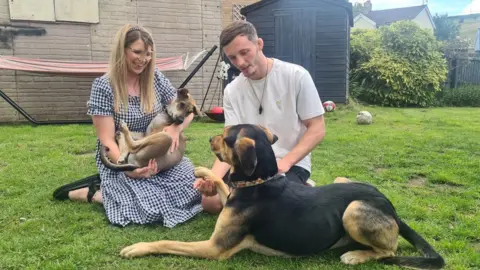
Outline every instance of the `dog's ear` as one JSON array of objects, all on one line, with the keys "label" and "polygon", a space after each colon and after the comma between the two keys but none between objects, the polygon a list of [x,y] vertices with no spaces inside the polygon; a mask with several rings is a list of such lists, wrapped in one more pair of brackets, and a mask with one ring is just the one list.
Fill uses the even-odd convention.
[{"label": "dog's ear", "polygon": [[257,125],[259,128],[263,130],[266,135],[268,140],[269,140],[270,144],[273,145],[274,143],[278,141],[278,137],[274,134],[267,128],[263,126],[259,125]]},{"label": "dog's ear", "polygon": [[235,145],[236,139],[237,141],[237,136],[235,135],[236,136],[232,135],[229,135],[231,136],[224,137],[224,140],[228,147],[232,148],[233,149]]},{"label": "dog's ear", "polygon": [[244,172],[247,176],[251,176],[254,172],[256,168],[257,162],[257,158],[255,146],[255,141],[246,137],[236,140],[234,147],[236,153],[239,158],[240,164]]},{"label": "dog's ear", "polygon": [[203,114],[198,108],[195,104],[193,107],[193,113],[201,117],[203,116]]},{"label": "dog's ear", "polygon": [[178,88],[178,96],[182,98],[188,98],[188,93],[189,93],[188,89],[184,88],[180,88],[179,90]]},{"label": "dog's ear", "polygon": [[278,136],[274,134],[272,134],[272,138],[270,142],[271,142],[272,145],[276,142],[278,141]]}]

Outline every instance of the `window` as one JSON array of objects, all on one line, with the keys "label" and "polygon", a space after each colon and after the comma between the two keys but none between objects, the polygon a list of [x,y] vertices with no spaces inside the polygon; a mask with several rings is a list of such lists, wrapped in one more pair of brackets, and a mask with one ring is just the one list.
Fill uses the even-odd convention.
[{"label": "window", "polygon": [[247,5],[237,4],[233,4],[232,11],[232,21],[239,20],[243,19],[243,16],[240,12],[241,8],[245,7]]},{"label": "window", "polygon": [[98,0],[9,0],[10,18],[12,20],[41,21],[48,21],[50,22],[61,21],[91,23],[99,23],[99,9]]}]

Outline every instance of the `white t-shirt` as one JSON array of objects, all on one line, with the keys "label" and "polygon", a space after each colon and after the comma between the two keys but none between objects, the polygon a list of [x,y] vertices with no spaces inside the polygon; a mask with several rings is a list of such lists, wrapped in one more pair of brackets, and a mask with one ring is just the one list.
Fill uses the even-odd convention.
[{"label": "white t-shirt", "polygon": [[[250,80],[251,85],[242,73],[225,87],[223,101],[225,120],[225,126],[240,124],[257,124],[267,127],[273,133],[278,136],[278,141],[272,146],[277,159],[281,159],[294,148],[304,134],[306,128],[302,121],[324,114],[324,109],[316,87],[309,72],[304,68],[298,65],[274,59],[272,68],[267,77],[266,88],[263,92],[265,79],[257,80]],[[295,164],[311,172],[311,153]],[[260,101],[263,93],[262,106],[264,111],[259,115]]]}]

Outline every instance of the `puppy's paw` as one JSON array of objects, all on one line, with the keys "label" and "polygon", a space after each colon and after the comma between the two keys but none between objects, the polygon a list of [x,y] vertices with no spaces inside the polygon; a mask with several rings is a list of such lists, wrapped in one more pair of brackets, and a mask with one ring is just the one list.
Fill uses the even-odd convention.
[{"label": "puppy's paw", "polygon": [[151,254],[153,249],[152,248],[150,244],[145,242],[141,242],[126,247],[121,250],[120,255],[123,257],[128,258],[139,257]]},{"label": "puppy's paw", "polygon": [[364,263],[370,259],[370,257],[366,255],[363,251],[351,251],[342,255],[341,258],[342,263],[346,264],[351,265],[361,264]]},{"label": "puppy's paw", "polygon": [[194,173],[195,177],[200,178],[205,178],[213,174],[213,172],[209,169],[205,167],[200,167],[202,166],[194,168],[196,169]]},{"label": "puppy's paw", "polygon": [[128,129],[128,125],[123,121],[121,121],[120,124],[120,131],[125,132],[126,132],[130,129]]},{"label": "puppy's paw", "polygon": [[337,177],[334,179],[334,183],[350,183],[353,182],[349,179],[345,177]]}]

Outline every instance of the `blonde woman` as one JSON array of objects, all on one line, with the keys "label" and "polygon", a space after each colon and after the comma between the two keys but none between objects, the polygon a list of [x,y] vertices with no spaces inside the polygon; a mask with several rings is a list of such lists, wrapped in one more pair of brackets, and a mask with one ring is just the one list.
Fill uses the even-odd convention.
[{"label": "blonde woman", "polygon": [[[119,152],[114,135],[119,126],[120,121],[124,121],[131,131],[145,132],[148,125],[157,113],[163,110],[165,105],[171,102],[176,94],[176,90],[167,79],[155,66],[155,46],[151,35],[144,28],[127,24],[118,31],[114,41],[108,73],[94,80],[91,91],[87,114],[91,115],[98,139],[96,151],[96,164],[101,181],[91,178],[90,188],[80,185],[71,185],[54,194],[55,198],[103,203],[109,221],[113,224],[123,226],[132,223],[140,224],[153,223],[160,223],[170,228],[191,218],[202,210],[200,193],[193,188],[194,176],[194,167],[188,158],[184,157],[181,163],[167,171],[158,173],[155,162],[151,162],[147,167],[138,169],[132,172],[115,172],[105,167],[98,156],[100,143],[109,148],[108,156],[112,160],[118,160]],[[165,130],[177,141],[182,129],[187,128],[193,118],[193,113],[180,125],[172,125]]]}]

